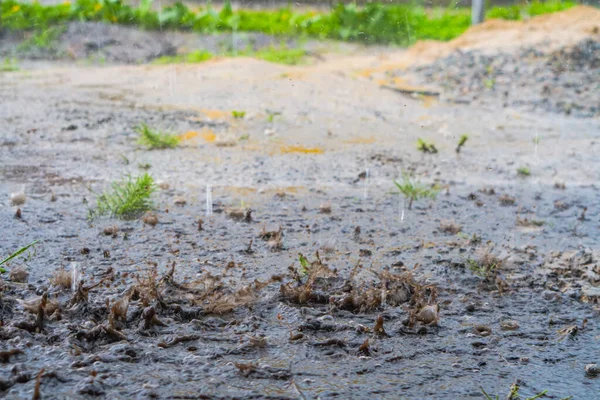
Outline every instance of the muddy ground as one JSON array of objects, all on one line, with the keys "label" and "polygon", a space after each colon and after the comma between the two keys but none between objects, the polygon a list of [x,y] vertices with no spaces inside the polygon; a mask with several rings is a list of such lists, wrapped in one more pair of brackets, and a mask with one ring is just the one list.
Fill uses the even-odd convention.
[{"label": "muddy ground", "polygon": [[[504,396],[517,381],[523,398],[548,390],[550,398],[592,399],[599,392],[600,380],[584,371],[587,364],[600,363],[598,307],[600,276],[598,245],[600,222],[598,119],[511,105],[495,107],[475,102],[468,105],[384,89],[374,71],[403,58],[403,50],[352,46],[324,54],[310,65],[288,67],[246,58],[222,59],[195,65],[118,65],[107,59],[101,66],[68,61],[20,60],[21,71],[0,73],[0,196],[0,252],[3,256],[37,239],[34,255],[10,262],[3,277],[0,373],[0,390],[5,398],[31,398],[37,385],[43,398],[404,398],[484,398],[481,389]],[[99,193],[127,174],[139,175],[146,166],[162,188],[155,194],[157,225],[107,218],[87,219]],[[176,150],[147,151],[137,146],[134,127],[142,122],[187,135]],[[442,188],[436,200],[417,200],[411,210],[392,184],[404,171]],[[420,154],[415,147],[418,137],[435,142],[438,154]],[[237,220],[230,207],[251,208],[250,220]],[[206,185],[211,185],[214,213],[206,216]],[[11,193],[26,193],[25,204],[11,205]],[[470,134],[460,154],[454,152],[459,136]],[[385,71],[384,79],[403,78],[397,71]],[[247,111],[244,119],[231,118],[231,110]],[[519,167],[529,167],[530,176],[518,176]],[[302,268],[298,252],[312,264]],[[474,270],[473,261],[490,271]],[[13,272],[25,268],[28,277]]]}]

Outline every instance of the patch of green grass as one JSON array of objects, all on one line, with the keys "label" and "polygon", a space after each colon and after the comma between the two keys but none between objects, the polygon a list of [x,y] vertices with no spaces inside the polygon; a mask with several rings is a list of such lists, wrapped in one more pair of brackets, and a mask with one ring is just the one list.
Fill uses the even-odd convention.
[{"label": "patch of green grass", "polygon": [[[508,396],[505,398],[508,400],[518,400],[522,398],[519,394],[519,390],[520,388],[518,384],[514,383],[511,387]],[[548,390],[545,390],[537,394],[532,397],[525,398],[525,400],[535,400],[546,396]],[[480,388],[486,400],[500,400],[500,396],[498,395],[494,398],[489,395],[483,388]],[[560,400],[568,400],[572,398],[572,396],[565,398]]]},{"label": "patch of green grass", "polygon": [[11,260],[17,257],[26,251],[37,243],[37,241],[35,241],[19,249],[13,253],[11,254],[6,258],[1,261],[0,260],[0,273],[5,273],[6,271],[5,269],[1,267],[1,266],[5,264]]},{"label": "patch of green grass", "polygon": [[162,65],[164,64],[179,63],[199,63],[207,61],[213,58],[214,56],[213,54],[207,51],[203,50],[199,50],[188,53],[180,55],[172,56],[163,56],[158,58],[153,61],[154,64],[158,64]]},{"label": "patch of green grass", "polygon": [[266,110],[267,116],[267,122],[272,123],[277,116],[281,116],[282,113],[278,111],[274,111]]},{"label": "patch of green grass", "polygon": [[58,43],[60,37],[65,31],[65,26],[52,26],[34,31],[24,42],[23,42],[16,48],[20,51],[26,51],[34,49],[51,50],[55,48]]},{"label": "patch of green grass", "polygon": [[103,193],[98,197],[96,210],[90,210],[90,218],[97,216],[105,215],[125,219],[133,219],[138,217],[145,212],[150,210],[154,207],[151,199],[151,195],[156,189],[154,179],[146,173],[134,179],[130,176],[120,181],[112,184],[112,191]]},{"label": "patch of green grass", "polygon": [[12,72],[19,71],[19,67],[17,63],[16,59],[10,58],[5,58],[2,64],[0,64],[0,72]]},{"label": "patch of green grass", "polygon": [[151,150],[158,149],[162,149],[173,148],[177,147],[180,142],[180,138],[176,135],[151,129],[147,124],[142,124],[135,128],[139,134],[138,143],[146,147]]},{"label": "patch of green grass", "polygon": [[[159,9],[153,8],[151,0],[143,0],[139,6],[131,6],[123,0],[78,0],[51,5],[15,0],[4,0],[0,6],[2,23],[5,28],[11,30],[41,30],[71,21],[101,21],[107,23],[138,26],[144,29],[176,29],[208,34],[220,32],[260,32],[268,35],[306,37],[370,43],[392,43],[402,45],[409,45],[421,39],[450,40],[462,34],[470,25],[471,20],[469,7],[428,9],[414,4],[388,4],[368,3],[361,7],[354,3],[338,4],[327,12],[295,11],[291,8],[257,10],[235,9],[227,1],[219,11],[209,6],[193,10],[179,2]],[[531,3],[504,7],[496,6],[488,9],[486,18],[498,18],[516,20],[567,9],[575,5],[573,1],[552,0],[547,2],[536,1]],[[291,62],[297,59],[300,54],[292,53],[275,57]]]},{"label": "patch of green grass", "polygon": [[268,47],[249,54],[250,56],[270,62],[275,63],[290,65],[296,65],[301,63],[304,59],[307,54],[306,50],[299,48],[286,48]]},{"label": "patch of green grass", "polygon": [[[263,49],[242,51],[238,52],[228,51],[222,54],[228,57],[233,57],[244,56],[258,58],[269,62],[290,65],[296,65],[302,63],[307,53],[303,48],[288,48],[282,47],[280,48],[271,46]],[[209,60],[213,58],[214,54],[204,50],[200,50],[189,53],[173,56],[165,56],[155,59],[152,63],[162,65],[176,63],[201,63]]]},{"label": "patch of green grass", "polygon": [[402,194],[407,198],[409,202],[408,209],[410,210],[414,201],[424,198],[428,198],[435,199],[440,191],[435,186],[431,186],[425,185],[411,179],[408,175],[404,174],[403,179],[401,183],[395,180],[394,179],[394,183],[400,192]]},{"label": "patch of green grass", "polygon": [[459,139],[456,149],[456,153],[460,153],[461,148],[465,145],[469,137],[467,134],[463,134]]},{"label": "patch of green grass", "polygon": [[527,167],[520,167],[518,168],[517,169],[517,174],[522,177],[527,177],[531,175],[531,172],[529,168]]},{"label": "patch of green grass", "polygon": [[242,119],[245,117],[246,113],[246,111],[233,110],[231,113],[234,118],[237,119]]},{"label": "patch of green grass", "polygon": [[468,268],[477,275],[483,278],[487,278],[493,274],[494,274],[498,267],[497,263],[492,262],[488,263],[480,263],[472,259],[468,259],[467,264]]},{"label": "patch of green grass", "polygon": [[495,79],[491,78],[484,80],[484,86],[488,89],[494,89],[495,85]]},{"label": "patch of green grass", "polygon": [[431,142],[429,142],[421,138],[418,138],[417,145],[417,149],[422,152],[425,153],[434,154],[438,153],[438,151],[435,145]]}]

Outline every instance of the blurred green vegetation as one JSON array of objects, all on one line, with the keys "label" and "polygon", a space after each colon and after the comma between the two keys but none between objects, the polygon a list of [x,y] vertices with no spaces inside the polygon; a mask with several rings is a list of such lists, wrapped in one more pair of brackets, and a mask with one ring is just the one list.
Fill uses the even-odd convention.
[{"label": "blurred green vegetation", "polygon": [[[267,9],[261,10],[233,9],[229,2],[218,10],[210,6],[192,10],[180,2],[157,11],[152,8],[152,0],[144,0],[136,7],[125,4],[122,0],[80,0],[54,5],[42,5],[36,2],[28,3],[12,0],[4,0],[1,5],[1,21],[5,29],[16,30],[41,31],[69,21],[102,21],[108,23],[139,26],[144,29],[163,29],[192,31],[200,33],[237,32],[260,32],[271,35],[320,38],[369,43],[385,43],[407,46],[421,39],[450,40],[464,32],[470,26],[470,8],[439,8],[427,9],[418,5],[386,5],[371,3],[364,6],[353,4],[338,4],[328,12],[306,11],[295,11],[289,7],[276,10]],[[486,18],[498,18],[516,20],[566,9],[575,6],[574,2],[553,0],[549,2],[532,2],[527,4],[504,7],[497,6],[488,9]]]}]

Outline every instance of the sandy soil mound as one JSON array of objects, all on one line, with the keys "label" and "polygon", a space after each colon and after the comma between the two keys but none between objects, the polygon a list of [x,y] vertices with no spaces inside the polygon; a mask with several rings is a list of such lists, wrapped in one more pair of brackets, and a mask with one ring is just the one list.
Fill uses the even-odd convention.
[{"label": "sandy soil mound", "polygon": [[588,37],[600,37],[600,10],[589,6],[578,6],[562,12],[534,17],[526,21],[489,20],[480,25],[472,27],[459,37],[449,42],[425,41],[418,42],[409,51],[407,56],[414,57],[417,63],[426,63],[448,55],[457,49],[468,50],[480,50],[484,52],[494,52],[522,47],[531,47],[537,45],[542,45],[548,49],[554,50],[564,46],[573,45]]}]

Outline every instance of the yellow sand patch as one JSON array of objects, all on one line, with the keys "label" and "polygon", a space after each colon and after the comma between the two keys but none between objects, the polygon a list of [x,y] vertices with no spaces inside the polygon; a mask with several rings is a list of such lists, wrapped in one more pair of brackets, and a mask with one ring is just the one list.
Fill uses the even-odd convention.
[{"label": "yellow sand patch", "polygon": [[349,144],[370,144],[375,142],[376,141],[375,137],[371,136],[372,137],[360,137],[354,138],[344,141],[344,143]]},{"label": "yellow sand patch", "polygon": [[292,153],[305,154],[323,154],[324,150],[320,148],[310,148],[298,145],[290,145],[286,146],[281,146],[280,148],[280,152],[284,154]]},{"label": "yellow sand patch", "polygon": [[295,71],[291,72],[287,71],[289,72],[282,73],[280,76],[281,79],[300,79],[304,77],[304,73],[299,71]]},{"label": "yellow sand patch", "polygon": [[437,103],[437,98],[434,96],[422,96],[423,105],[425,108],[429,108]]},{"label": "yellow sand patch", "polygon": [[198,132],[194,131],[189,131],[179,136],[180,140],[184,141],[187,140],[194,138],[198,136]]},{"label": "yellow sand patch", "polygon": [[217,137],[215,133],[210,129],[205,129],[201,134],[201,136],[206,142],[211,143],[216,141]]},{"label": "yellow sand patch", "polygon": [[401,86],[399,85],[404,85],[406,84],[406,80],[404,78],[400,77],[394,77],[392,80],[392,82],[396,85]]},{"label": "yellow sand patch", "polygon": [[361,70],[356,72],[355,75],[359,77],[365,78],[369,78],[372,75],[377,72],[377,69],[375,68],[369,68],[367,69]]},{"label": "yellow sand patch", "polygon": [[401,70],[406,68],[411,65],[409,62],[402,61],[398,60],[398,61],[385,64],[372,68],[365,69],[355,72],[355,76],[360,77],[369,78],[375,74],[384,73],[391,71]]},{"label": "yellow sand patch", "polygon": [[226,186],[222,188],[224,191],[242,196],[249,196],[254,194],[258,191],[257,190],[256,188],[248,187],[230,186]]},{"label": "yellow sand patch", "polygon": [[231,114],[225,111],[217,110],[203,109],[201,110],[208,118],[213,119],[222,119],[226,118]]}]

